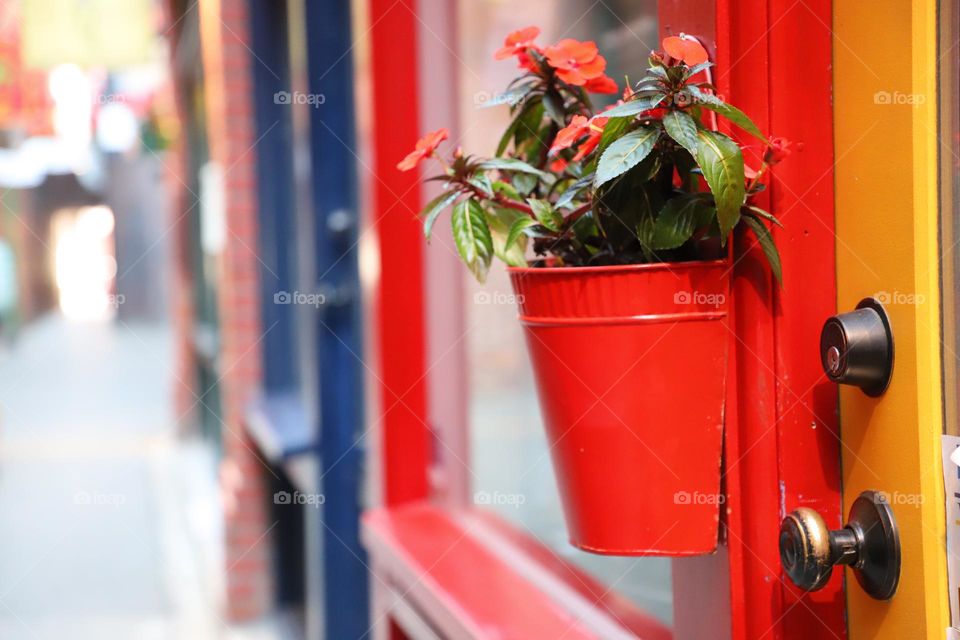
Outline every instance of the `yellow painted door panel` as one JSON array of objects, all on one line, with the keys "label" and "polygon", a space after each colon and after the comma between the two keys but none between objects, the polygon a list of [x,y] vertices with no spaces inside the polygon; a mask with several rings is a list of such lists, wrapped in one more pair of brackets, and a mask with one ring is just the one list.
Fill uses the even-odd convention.
[{"label": "yellow painted door panel", "polygon": [[834,1],[834,72],[838,302],[839,311],[851,310],[865,296],[876,296],[884,302],[892,321],[896,352],[892,382],[885,396],[871,399],[855,388],[842,388],[840,400],[844,510],[865,489],[885,491],[890,498],[900,529],[903,563],[899,591],[889,602],[870,600],[847,571],[849,636],[851,640],[882,639],[944,638],[949,621],[946,574],[944,501],[939,440],[943,432],[941,376],[940,255],[938,233],[937,4],[929,0]]}]

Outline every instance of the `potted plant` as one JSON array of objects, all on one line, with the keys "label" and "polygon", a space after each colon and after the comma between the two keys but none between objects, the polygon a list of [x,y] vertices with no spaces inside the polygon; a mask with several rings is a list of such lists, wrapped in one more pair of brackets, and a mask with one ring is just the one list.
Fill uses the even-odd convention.
[{"label": "potted plant", "polygon": [[[408,171],[427,158],[438,161],[443,190],[422,212],[428,240],[440,215],[450,209],[453,238],[463,262],[481,282],[495,257],[507,264],[520,309],[572,545],[591,552],[622,555],[692,555],[712,552],[717,546],[728,333],[725,326],[731,269],[727,239],[740,224],[752,231],[779,281],[781,263],[768,226],[779,221],[754,203],[770,167],[791,152],[790,142],[767,138],[744,113],[721,99],[709,81],[711,62],[698,39],[683,35],[665,38],[662,52],[653,52],[642,78],[628,83],[620,101],[596,113],[589,94],[618,94],[621,88],[605,74],[606,62],[593,43],[565,39],[547,48],[535,44],[540,30],[531,26],[508,35],[497,59],[515,57],[522,72],[493,103],[508,104],[512,118],[492,158],[465,155],[458,147],[446,160],[436,150],[449,135],[444,128],[426,135],[397,167]],[[741,145],[716,129],[719,115],[764,149],[757,170],[745,166]]]}]

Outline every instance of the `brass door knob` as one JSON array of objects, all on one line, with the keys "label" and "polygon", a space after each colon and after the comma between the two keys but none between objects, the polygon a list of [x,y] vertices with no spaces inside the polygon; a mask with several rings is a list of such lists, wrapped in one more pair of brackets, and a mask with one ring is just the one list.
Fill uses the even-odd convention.
[{"label": "brass door knob", "polygon": [[786,573],[797,586],[806,591],[813,591],[823,588],[831,576],[834,565],[847,565],[851,567],[860,585],[871,597],[882,600],[889,599],[895,594],[899,580],[901,557],[899,535],[893,512],[883,493],[875,491],[865,491],[853,502],[846,527],[831,531],[818,512],[812,509],[801,507],[789,514],[781,523],[779,543],[781,562]]}]

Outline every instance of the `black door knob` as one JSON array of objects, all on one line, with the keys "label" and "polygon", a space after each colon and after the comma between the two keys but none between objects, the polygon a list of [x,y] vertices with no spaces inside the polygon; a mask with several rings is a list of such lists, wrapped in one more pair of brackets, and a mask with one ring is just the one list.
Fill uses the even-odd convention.
[{"label": "black door knob", "polygon": [[897,590],[901,561],[899,535],[893,512],[883,493],[866,490],[853,502],[846,527],[831,531],[817,511],[807,508],[799,508],[788,515],[781,523],[779,544],[781,563],[786,573],[797,586],[806,591],[814,591],[823,588],[831,576],[834,565],[847,565],[851,567],[861,587],[873,598],[883,600],[891,598]]},{"label": "black door knob", "polygon": [[866,298],[857,305],[856,310],[831,317],[824,324],[820,339],[820,354],[824,371],[831,380],[837,383],[858,386],[869,396],[879,396],[887,389],[892,372],[894,351],[892,330],[888,316],[880,302],[873,298]]}]

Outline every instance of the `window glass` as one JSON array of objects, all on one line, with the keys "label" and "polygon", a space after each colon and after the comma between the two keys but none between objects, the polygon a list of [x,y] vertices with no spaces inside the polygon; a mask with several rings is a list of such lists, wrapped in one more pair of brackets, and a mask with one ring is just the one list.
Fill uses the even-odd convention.
[{"label": "window glass", "polygon": [[[672,618],[670,559],[606,557],[581,552],[569,545],[521,327],[504,267],[495,263],[485,286],[469,280],[465,299],[470,380],[470,440],[474,500],[494,510],[528,534],[537,538],[561,557],[576,564],[668,625]],[[657,43],[656,1],[528,0],[522,3],[497,0],[472,1],[459,3],[460,114],[462,135],[458,142],[467,153],[493,154],[499,136],[508,122],[507,107],[478,108],[506,87],[517,71],[513,61],[494,61],[493,54],[507,33],[532,24],[543,29],[538,41],[543,44],[565,37],[596,41],[608,63],[608,74],[621,82],[625,74],[636,76],[645,67],[647,56]]]}]

